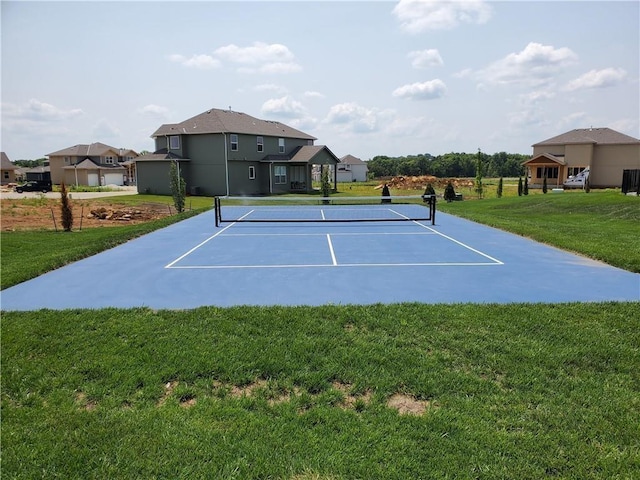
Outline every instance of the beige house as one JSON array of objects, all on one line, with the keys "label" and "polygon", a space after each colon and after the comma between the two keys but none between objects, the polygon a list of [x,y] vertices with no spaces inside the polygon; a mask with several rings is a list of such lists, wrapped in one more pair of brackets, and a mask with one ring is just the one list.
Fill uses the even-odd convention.
[{"label": "beige house", "polygon": [[139,156],[134,150],[122,149],[96,142],[91,144],[80,144],[48,154],[52,183],[56,184],[77,185],[99,186],[112,185],[130,185],[135,184],[135,159]]},{"label": "beige house", "polygon": [[13,183],[17,182],[16,173],[18,167],[12,163],[8,157],[5,152],[0,152],[1,161],[0,168],[0,181],[2,185]]},{"label": "beige house", "polygon": [[591,128],[587,129],[576,129],[540,142],[533,145],[533,157],[522,164],[529,169],[530,179],[530,186],[541,186],[546,174],[548,187],[561,186],[571,176],[575,176],[587,168],[589,169],[589,183],[591,187],[603,188],[608,187],[621,187],[624,170],[640,169],[640,140],[608,128]]}]

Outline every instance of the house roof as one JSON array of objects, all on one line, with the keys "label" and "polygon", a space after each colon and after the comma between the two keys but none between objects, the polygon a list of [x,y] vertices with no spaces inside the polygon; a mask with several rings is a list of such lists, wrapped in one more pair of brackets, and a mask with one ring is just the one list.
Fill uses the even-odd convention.
[{"label": "house roof", "polygon": [[90,144],[80,144],[47,154],[47,156],[102,156],[110,152],[111,152],[119,156],[124,156],[130,154],[134,156],[138,155],[134,150],[117,148],[98,142]]},{"label": "house roof", "polygon": [[334,159],[337,164],[340,160],[333,154],[329,148],[323,145],[315,145],[313,146],[302,146],[295,149],[288,155],[280,154],[273,154],[265,156],[262,160],[264,162],[277,162],[300,163],[310,163],[316,156],[322,152],[326,152],[330,158]]},{"label": "house roof", "polygon": [[364,164],[366,163],[362,160],[356,157],[349,154],[345,156],[340,159],[340,163],[344,164],[355,165]]},{"label": "house roof", "polygon": [[0,152],[0,168],[3,170],[16,170],[18,167],[12,163],[8,157],[5,152]]},{"label": "house roof", "polygon": [[583,144],[639,144],[640,140],[635,138],[605,127],[605,128],[576,129],[534,144],[533,147],[539,146],[552,145]]},{"label": "house roof", "polygon": [[135,162],[156,161],[169,161],[173,160],[186,161],[190,160],[187,158],[182,158],[170,152],[167,154],[166,149],[162,149],[154,153],[149,153],[135,158]]},{"label": "house roof", "polygon": [[151,136],[156,137],[165,135],[192,134],[228,133],[257,135],[286,138],[317,140],[314,137],[277,121],[261,120],[241,112],[217,109],[211,109],[177,124],[162,124]]},{"label": "house roof", "polygon": [[540,164],[542,165],[551,163],[556,163],[560,165],[566,165],[566,161],[565,161],[563,156],[558,156],[548,153],[542,153],[526,161],[522,162],[522,165],[533,165]]}]

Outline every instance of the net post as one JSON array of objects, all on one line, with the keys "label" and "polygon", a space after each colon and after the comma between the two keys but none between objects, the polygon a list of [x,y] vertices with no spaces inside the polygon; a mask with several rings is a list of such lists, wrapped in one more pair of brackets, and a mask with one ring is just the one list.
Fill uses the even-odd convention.
[{"label": "net post", "polygon": [[432,225],[435,225],[436,205],[436,196],[432,194],[430,201],[430,207],[431,213],[430,211],[431,221]]},{"label": "net post", "polygon": [[215,226],[216,228],[220,226],[221,221],[220,202],[219,197],[215,196],[217,197],[214,197],[214,204],[215,222]]}]

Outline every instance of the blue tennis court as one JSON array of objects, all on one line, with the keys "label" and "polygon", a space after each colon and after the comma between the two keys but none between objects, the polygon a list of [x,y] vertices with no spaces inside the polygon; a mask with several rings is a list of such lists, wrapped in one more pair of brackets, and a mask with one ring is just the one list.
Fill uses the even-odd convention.
[{"label": "blue tennis court", "polygon": [[[120,307],[141,307],[179,309],[203,306],[366,304],[402,302],[442,303],[467,303],[640,301],[640,275],[616,268],[508,233],[438,212],[435,224],[420,220],[305,223],[223,223],[216,227],[216,212],[210,211],[2,291],[2,310],[19,310]],[[389,207],[403,216],[402,205]],[[237,217],[244,215],[247,207],[238,207]],[[426,208],[417,204],[406,208]]]}]

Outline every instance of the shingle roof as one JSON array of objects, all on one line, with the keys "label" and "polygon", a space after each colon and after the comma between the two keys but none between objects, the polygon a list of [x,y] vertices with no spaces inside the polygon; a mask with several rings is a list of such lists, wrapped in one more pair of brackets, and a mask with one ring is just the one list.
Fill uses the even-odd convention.
[{"label": "shingle roof", "polygon": [[345,156],[340,159],[340,163],[345,164],[355,165],[358,164],[362,164],[366,163],[362,160],[350,154]]},{"label": "shingle roof", "polygon": [[167,153],[165,148],[157,152],[146,154],[138,157],[133,160],[137,162],[154,161],[167,161],[171,160],[188,161],[189,159],[179,157],[179,156],[171,152]]},{"label": "shingle roof", "polygon": [[534,144],[533,146],[554,145],[579,144],[639,144],[640,140],[605,127],[605,128],[576,129]]},{"label": "shingle roof", "polygon": [[323,151],[326,151],[336,162],[340,162],[329,148],[323,145],[315,145],[313,146],[302,146],[295,149],[289,154],[271,154],[266,156],[261,160],[264,162],[280,162],[303,163],[308,163],[318,154]]},{"label": "shingle roof", "polygon": [[182,122],[174,124],[163,124],[153,133],[152,137],[167,135],[188,134],[231,133],[257,135],[277,137],[316,140],[316,138],[277,121],[262,120],[243,113],[229,110],[211,109]]},{"label": "shingle roof", "polygon": [[0,158],[1,156],[0,164],[0,168],[3,170],[14,170],[18,168],[17,166],[12,163],[8,157],[5,152],[0,152]]},{"label": "shingle roof", "polygon": [[100,156],[110,151],[111,151],[117,154],[120,150],[120,149],[98,142],[90,144],[80,144],[47,154],[47,156]]}]

